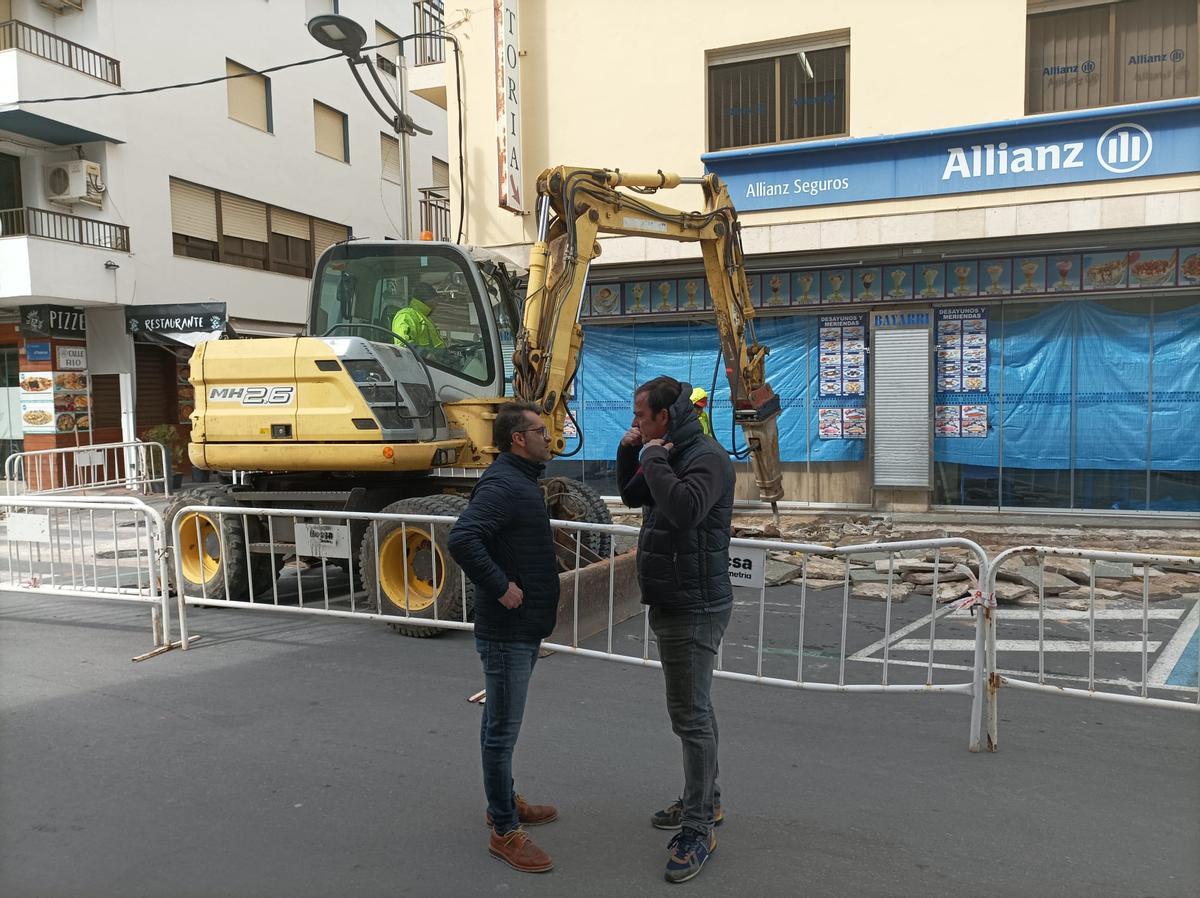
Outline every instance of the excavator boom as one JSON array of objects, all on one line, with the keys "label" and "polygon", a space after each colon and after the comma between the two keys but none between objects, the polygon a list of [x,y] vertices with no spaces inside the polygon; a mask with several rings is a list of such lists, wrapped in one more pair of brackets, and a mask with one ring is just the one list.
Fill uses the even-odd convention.
[{"label": "excavator boom", "polygon": [[[537,239],[532,248],[522,324],[514,354],[514,389],[519,398],[536,403],[554,427],[554,444],[561,449],[566,406],[564,398],[576,373],[583,336],[578,320],[590,263],[601,253],[595,237],[603,233],[700,243],[736,422],[743,429],[761,498],[775,505],[783,497],[776,420],[781,405],[764,374],[768,349],[754,338],[754,311],[746,279],[738,218],[725,185],[714,175],[688,179],[672,173],[634,174],[613,170],[559,167],[543,171],[537,181]],[[645,197],[683,184],[699,184],[705,199],[703,212],[680,212]]]}]

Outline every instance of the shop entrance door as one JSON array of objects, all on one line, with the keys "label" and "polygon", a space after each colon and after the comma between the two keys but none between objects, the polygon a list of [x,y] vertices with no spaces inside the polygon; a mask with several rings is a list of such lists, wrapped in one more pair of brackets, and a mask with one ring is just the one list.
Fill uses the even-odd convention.
[{"label": "shop entrance door", "polygon": [[931,421],[930,410],[931,382],[930,311],[924,310],[872,314],[873,375],[872,380],[873,483],[875,487],[893,487],[928,489],[931,485]]}]

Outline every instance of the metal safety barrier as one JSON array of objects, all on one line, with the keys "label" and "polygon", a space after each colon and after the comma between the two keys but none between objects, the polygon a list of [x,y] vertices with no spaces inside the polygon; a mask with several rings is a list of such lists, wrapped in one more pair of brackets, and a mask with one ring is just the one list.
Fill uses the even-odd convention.
[{"label": "metal safety barrier", "polygon": [[[716,678],[806,690],[847,693],[946,693],[972,696],[969,749],[980,750],[985,687],[984,633],[992,618],[977,583],[987,582],[989,563],[985,551],[973,541],[951,538],[833,547],[783,541],[733,539],[734,555],[762,556],[749,564],[765,565],[768,552],[789,553],[800,561],[799,596],[793,603],[768,603],[765,582],[739,592],[730,629],[719,651]],[[381,621],[416,630],[471,630],[472,588],[462,571],[447,561],[446,541],[455,516],[193,505],[180,509],[169,525],[175,551],[175,579],[185,603]],[[649,667],[661,666],[652,654],[648,609],[635,599],[632,609],[617,581],[630,575],[620,565],[618,542],[632,542],[639,530],[621,525],[552,521],[568,570],[563,573],[558,628],[543,647],[553,651]],[[965,654],[970,676],[940,683],[932,649],[939,627],[954,612],[974,631],[973,648]],[[892,647],[893,634],[900,631],[899,609],[912,588],[901,577],[919,568],[930,591],[908,607],[907,619],[928,607],[928,645],[922,644],[920,665]],[[851,600],[864,577],[876,582],[879,601]],[[809,576],[817,558],[838,568],[837,578]],[[924,639],[910,620],[902,628],[909,641]],[[942,588],[951,579],[959,584],[951,604]],[[748,624],[750,634],[734,642],[735,633]],[[231,563],[219,563],[223,550]]]},{"label": "metal safety barrier", "polygon": [[[1186,603],[1185,595],[1200,594],[1200,557],[1028,545],[1008,549],[995,556],[987,582],[987,595],[995,597],[998,581],[1011,561],[1022,556],[1036,557],[1036,606],[997,610],[998,625],[990,630],[986,648],[989,675],[988,732],[993,743],[997,738],[997,692],[1002,687],[1166,709],[1200,711],[1200,686],[1193,666],[1189,682],[1173,682],[1171,676],[1185,652],[1195,653],[1197,624],[1200,619],[1200,600],[1192,600],[1190,609],[1169,606]],[[1047,606],[1047,558],[1077,559],[1087,563],[1086,609]],[[1140,566],[1141,586],[1138,596],[1097,588],[1097,564],[1105,562]],[[1134,655],[1141,661],[1139,677],[1099,678],[1096,671],[1097,652]],[[1188,593],[1169,593],[1165,601],[1151,601],[1157,596],[1154,581],[1166,567],[1188,576],[1193,587]],[[998,640],[999,623],[1011,627],[1019,620],[1036,621],[1036,639]],[[1117,639],[1097,639],[1097,622],[1117,630]],[[1151,640],[1152,627],[1169,626],[1172,632],[1167,640]],[[1047,667],[1047,654],[1060,656],[1058,668]],[[1153,667],[1148,663],[1151,653],[1159,655]],[[1079,637],[1079,628],[1086,623],[1086,638]],[[1136,633],[1119,632],[1135,625]],[[1105,601],[1114,607],[1097,607]]]},{"label": "metal safety barrier", "polygon": [[[134,659],[138,661],[171,648],[170,601],[167,587],[166,534],[163,518],[156,510],[135,497],[0,496],[0,525],[6,559],[0,570],[0,592],[141,603],[150,606],[153,651]],[[178,606],[182,626],[185,609],[181,601]]]},{"label": "metal safety barrier", "polygon": [[169,496],[170,471],[165,446],[156,442],[128,441],[13,453],[6,460],[4,469],[7,495],[34,494],[42,495],[112,487],[121,487],[145,495],[156,493]]}]

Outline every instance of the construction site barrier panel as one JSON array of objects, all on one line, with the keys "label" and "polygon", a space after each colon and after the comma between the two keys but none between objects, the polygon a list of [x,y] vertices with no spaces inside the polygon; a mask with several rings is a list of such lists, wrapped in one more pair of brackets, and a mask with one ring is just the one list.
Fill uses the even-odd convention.
[{"label": "construction site barrier panel", "polygon": [[[1200,557],[1028,545],[1007,549],[995,556],[986,583],[987,595],[994,606],[998,581],[1014,570],[1013,561],[1033,556],[1037,570],[1022,572],[1023,580],[1036,583],[1036,605],[995,610],[998,623],[1036,622],[1036,639],[1001,640],[996,626],[989,628],[986,649],[988,677],[987,734],[993,749],[997,743],[998,693],[1001,687],[1173,710],[1200,711],[1200,689],[1194,659],[1189,666],[1180,662],[1187,651],[1195,654],[1200,601],[1187,596],[1200,595]],[[1048,559],[1072,559],[1083,564],[1088,582],[1082,608],[1047,603]],[[1141,576],[1139,595],[1097,588],[1098,564],[1127,565],[1132,576]],[[1097,677],[1097,652],[1132,655],[1140,660],[1140,676]],[[1097,622],[1120,631],[1122,620],[1138,626],[1135,634],[1117,632],[1118,639],[1097,639]],[[1154,581],[1167,572],[1189,580],[1187,589],[1164,591]],[[1152,628],[1171,627],[1171,634],[1166,640],[1151,640]],[[1118,572],[1100,568],[1100,580],[1115,576]],[[1048,664],[1047,655],[1053,656],[1058,664]],[[1149,662],[1151,654],[1158,655],[1152,667]],[[1086,638],[1078,635],[1086,623]]]},{"label": "construction site barrier panel", "polygon": [[171,472],[165,447],[158,442],[128,441],[12,453],[5,462],[6,495],[40,495],[122,487],[137,494],[146,495],[157,493],[169,496]]},{"label": "construction site barrier panel", "polygon": [[[153,650],[137,660],[171,648],[169,594],[167,588],[166,531],[160,512],[135,497],[93,497],[29,495],[25,496],[0,496],[0,511],[5,559],[0,564],[0,592],[141,603],[150,606]],[[185,609],[181,601],[178,606],[181,619]]]},{"label": "construction site barrier panel", "polygon": [[[755,634],[732,646],[733,624],[718,654],[717,678],[804,690],[849,693],[946,693],[972,696],[968,748],[980,750],[985,686],[985,631],[993,620],[979,585],[989,579],[987,552],[971,540],[948,538],[834,547],[792,542],[734,539],[730,553],[741,561],[740,572],[762,573],[770,553],[786,553],[800,562],[799,593],[793,602],[769,603],[763,577],[734,577],[739,589],[733,618]],[[388,622],[413,636],[433,630],[471,630],[473,588],[444,548],[455,516],[194,505],[178,510],[169,525],[181,602]],[[640,604],[633,553],[618,550],[636,544],[637,527],[553,520],[559,556],[564,562],[558,624],[545,649],[647,667],[661,666],[652,653],[648,608]],[[942,683],[932,655],[939,628],[951,614],[973,630],[973,648],[965,655],[970,675]],[[903,632],[923,644],[917,661],[908,648],[903,658],[893,657],[894,611],[911,596],[930,610],[927,630],[916,634],[910,621]],[[901,575],[918,568],[927,576],[919,594]],[[860,600],[861,580],[870,577],[874,601]],[[944,586],[952,579],[957,585],[949,598]],[[823,564],[820,578],[809,570]]]}]

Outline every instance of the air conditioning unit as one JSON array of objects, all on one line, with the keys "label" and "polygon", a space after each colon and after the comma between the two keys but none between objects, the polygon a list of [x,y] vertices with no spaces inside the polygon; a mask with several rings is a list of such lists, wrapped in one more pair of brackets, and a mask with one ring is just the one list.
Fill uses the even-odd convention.
[{"label": "air conditioning unit", "polygon": [[67,162],[57,163],[45,166],[45,186],[48,199],[53,202],[68,205],[79,203],[88,203],[98,207],[102,205],[102,198],[105,188],[101,178],[101,168],[99,164],[86,160],[74,160]]},{"label": "air conditioning unit", "polygon": [[39,5],[50,10],[56,14],[60,14],[75,11],[83,11],[84,7],[84,0],[38,0]]}]

